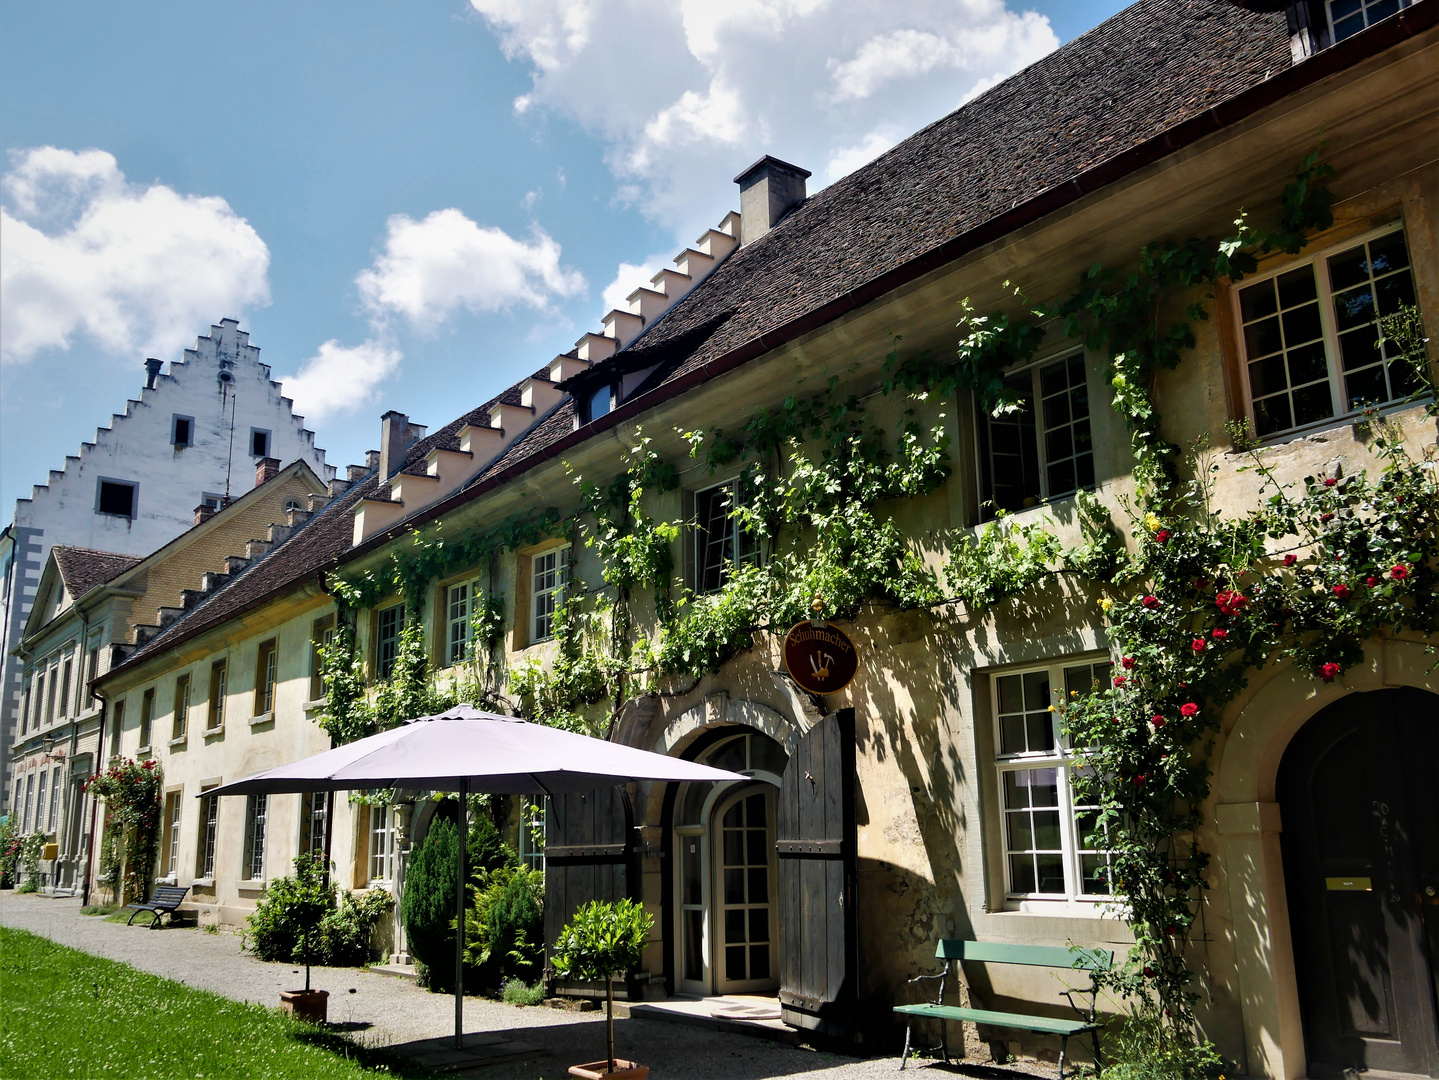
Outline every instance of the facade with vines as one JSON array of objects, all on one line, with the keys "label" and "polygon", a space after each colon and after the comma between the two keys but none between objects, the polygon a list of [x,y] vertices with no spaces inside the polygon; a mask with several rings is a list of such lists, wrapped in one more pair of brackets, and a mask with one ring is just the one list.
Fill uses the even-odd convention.
[{"label": "facade with vines", "polygon": [[[1201,1033],[1252,1076],[1293,1078],[1356,1063],[1424,1076],[1434,1063],[1408,992],[1434,976],[1396,937],[1360,979],[1343,944],[1424,883],[1327,847],[1323,810],[1363,784],[1325,790],[1321,729],[1380,787],[1386,753],[1407,757],[1416,792],[1437,736],[1434,358],[1423,332],[1439,308],[1439,163],[1434,160],[1439,42],[1434,3],[1421,3],[1333,45],[1303,14],[1145,0],[818,194],[772,211],[801,169],[767,158],[741,177],[741,207],[572,351],[434,433],[387,412],[378,451],[301,530],[98,680],[107,703],[125,703],[121,753],[135,754],[139,701],[186,674],[228,664],[224,729],[163,760],[165,781],[185,795],[167,842],[205,917],[235,923],[296,852],[324,846],[347,885],[402,884],[404,851],[433,803],[401,791],[324,804],[296,795],[218,805],[204,789],[462,701],[748,772],[752,783],[707,794],[642,785],[623,793],[626,889],[656,916],[636,993],[775,992],[793,943],[774,898],[775,790],[824,718],[852,708],[855,952],[846,971],[864,1037],[878,1040],[941,937],[1116,948],[1123,963],[1107,985],[1108,1003],[1180,1041]],[[779,646],[788,628],[810,617],[835,622],[859,647],[859,675],[844,691],[816,701],[784,673]],[[1056,1010],[1052,975],[970,970],[961,993],[987,1009]],[[1339,899],[1320,909],[1305,890],[1323,865]],[[1326,1021],[1339,1001],[1360,1002],[1338,1044]]]}]

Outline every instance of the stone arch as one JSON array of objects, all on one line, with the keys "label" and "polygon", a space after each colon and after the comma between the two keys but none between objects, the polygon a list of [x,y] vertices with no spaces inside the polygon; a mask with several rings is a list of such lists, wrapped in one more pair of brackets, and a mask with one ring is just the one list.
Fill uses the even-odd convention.
[{"label": "stone arch", "polygon": [[1215,772],[1214,819],[1224,857],[1249,1075],[1297,1080],[1307,1073],[1281,848],[1282,826],[1275,791],[1280,762],[1295,733],[1324,707],[1351,694],[1390,688],[1410,687],[1439,693],[1439,674],[1432,670],[1421,640],[1370,641],[1363,662],[1329,685],[1318,681],[1309,673],[1287,663],[1252,679],[1253,690],[1239,706],[1225,734]]}]

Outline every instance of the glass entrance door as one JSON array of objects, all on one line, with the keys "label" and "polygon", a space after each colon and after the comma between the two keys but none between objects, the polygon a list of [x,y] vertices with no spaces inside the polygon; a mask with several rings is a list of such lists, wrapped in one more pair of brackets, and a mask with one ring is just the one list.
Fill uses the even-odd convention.
[{"label": "glass entrance door", "polygon": [[776,915],[774,906],[775,792],[771,786],[746,788],[720,806],[715,829],[717,936],[715,955],[718,960],[717,991],[723,993],[768,991],[776,988]]}]

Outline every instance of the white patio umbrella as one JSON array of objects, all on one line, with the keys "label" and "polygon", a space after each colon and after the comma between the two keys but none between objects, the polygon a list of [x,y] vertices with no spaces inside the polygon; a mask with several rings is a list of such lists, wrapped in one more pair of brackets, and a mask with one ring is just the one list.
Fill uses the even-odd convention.
[{"label": "white patio umbrella", "polygon": [[722,782],[748,779],[740,774],[480,710],[463,703],[441,714],[413,719],[392,729],[208,791],[204,795],[240,795],[400,787],[459,792],[459,871],[456,895],[457,915],[455,1012],[455,1046],[462,1048],[465,855],[467,828],[467,795],[474,793],[551,795],[595,790],[604,785],[635,780]]}]

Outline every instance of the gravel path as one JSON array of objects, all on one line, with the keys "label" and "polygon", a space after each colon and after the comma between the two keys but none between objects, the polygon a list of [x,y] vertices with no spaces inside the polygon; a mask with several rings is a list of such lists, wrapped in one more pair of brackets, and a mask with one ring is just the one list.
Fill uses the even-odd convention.
[{"label": "gravel path", "polygon": [[[208,934],[189,927],[152,931],[80,915],[78,901],[0,891],[0,924],[45,936],[62,944],[238,1000],[277,1005],[280,991],[303,986],[303,968],[260,961],[241,951],[239,934]],[[821,1080],[870,1080],[894,1077],[898,1063],[896,1056],[860,1059],[770,1043],[762,1039],[637,1018],[616,1020],[616,1051],[647,1063],[655,1080],[757,1080],[768,1077]],[[358,969],[317,967],[312,970],[312,986],[330,991],[329,1021],[355,1031],[354,1037],[368,1044],[394,1046],[444,1036],[453,1032],[453,998],[429,993],[406,980]],[[481,998],[465,999],[465,1031],[497,1034],[541,1048],[525,1058],[462,1074],[484,1080],[562,1080],[569,1065],[603,1055],[603,1013],[515,1007]],[[1009,1079],[1046,1074],[976,1067],[959,1074]],[[956,1075],[939,1065],[920,1074]]]}]

